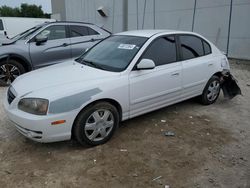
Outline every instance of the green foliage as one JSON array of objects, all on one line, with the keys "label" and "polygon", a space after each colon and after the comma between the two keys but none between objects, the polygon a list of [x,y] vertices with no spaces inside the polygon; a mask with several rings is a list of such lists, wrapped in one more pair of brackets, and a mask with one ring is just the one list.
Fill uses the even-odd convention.
[{"label": "green foliage", "polygon": [[1,6],[0,9],[0,16],[7,17],[24,17],[41,18],[50,18],[50,15],[46,13],[43,12],[42,7],[42,6],[33,5],[29,5],[29,4],[24,3],[20,5],[22,6],[20,7],[13,8],[6,6]]}]

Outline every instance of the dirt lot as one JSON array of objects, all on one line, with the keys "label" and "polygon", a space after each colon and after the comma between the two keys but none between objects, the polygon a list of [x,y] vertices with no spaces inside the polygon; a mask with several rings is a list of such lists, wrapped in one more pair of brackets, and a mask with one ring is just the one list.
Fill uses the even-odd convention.
[{"label": "dirt lot", "polygon": [[[239,96],[230,101],[226,100],[221,96],[215,105],[203,106],[193,100],[186,101],[128,121],[124,122],[111,141],[104,145],[92,148],[80,146],[73,141],[48,144],[39,144],[25,138],[16,131],[8,120],[0,104],[0,187],[89,187],[93,188],[108,187],[163,187],[167,184],[171,187],[216,187],[249,188],[250,182],[250,65],[232,63],[232,71],[238,80],[244,96]],[[165,131],[173,131],[176,135],[172,137],[164,136]],[[1,104],[5,88],[0,88],[0,100]]]}]

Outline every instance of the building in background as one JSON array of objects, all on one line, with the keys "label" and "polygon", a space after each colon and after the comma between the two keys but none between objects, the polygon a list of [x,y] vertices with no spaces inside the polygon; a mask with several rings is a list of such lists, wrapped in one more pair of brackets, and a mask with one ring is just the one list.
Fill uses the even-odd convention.
[{"label": "building in background", "polygon": [[[91,22],[101,26],[115,33],[125,30],[144,29],[168,29],[192,31],[199,33],[206,37],[222,50],[227,53],[229,57],[243,59],[250,59],[250,0],[72,0],[52,0],[52,18],[60,20],[76,21]],[[98,10],[104,11],[99,13]]]}]

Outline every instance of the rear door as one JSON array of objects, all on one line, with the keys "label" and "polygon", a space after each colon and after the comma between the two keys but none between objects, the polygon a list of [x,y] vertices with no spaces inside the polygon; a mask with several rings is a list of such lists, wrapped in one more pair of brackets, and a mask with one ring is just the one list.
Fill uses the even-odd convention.
[{"label": "rear door", "polygon": [[74,58],[79,56],[87,49],[91,47],[95,44],[102,39],[102,37],[99,32],[90,27],[86,25],[75,25],[75,24],[69,26],[70,34],[70,44],[72,52],[72,57]]},{"label": "rear door", "polygon": [[150,59],[154,61],[156,66],[154,69],[148,70],[134,70],[130,73],[129,77],[130,87],[130,115],[131,117],[162,107],[179,100],[181,96],[182,88],[181,84],[182,74],[182,69],[181,62],[178,61],[177,56],[176,44],[174,36],[166,36],[154,40],[142,56],[141,59]]},{"label": "rear door", "polygon": [[206,42],[202,39],[194,35],[188,34],[185,35],[179,35],[180,51],[182,55],[183,77],[183,98],[187,98],[201,94],[209,78],[212,76],[214,68],[213,69],[214,64],[212,56],[210,56],[211,52],[211,48],[207,42]]},{"label": "rear door", "polygon": [[36,68],[62,62],[71,59],[71,55],[70,40],[67,33],[66,26],[64,25],[52,25],[44,29],[35,36],[40,35],[47,36],[48,40],[45,42],[41,44],[37,44],[34,39],[30,42],[30,56],[34,67]]}]

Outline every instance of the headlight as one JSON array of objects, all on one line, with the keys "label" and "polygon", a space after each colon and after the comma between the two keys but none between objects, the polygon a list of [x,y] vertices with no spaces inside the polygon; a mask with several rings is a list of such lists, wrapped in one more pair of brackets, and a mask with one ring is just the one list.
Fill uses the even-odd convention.
[{"label": "headlight", "polygon": [[24,98],[20,100],[18,104],[18,109],[19,109],[25,112],[37,115],[46,115],[47,113],[49,101],[47,99],[33,98]]}]

